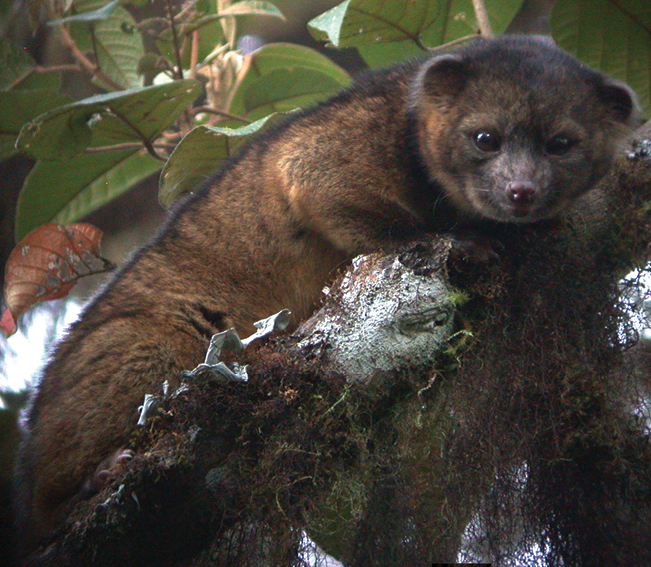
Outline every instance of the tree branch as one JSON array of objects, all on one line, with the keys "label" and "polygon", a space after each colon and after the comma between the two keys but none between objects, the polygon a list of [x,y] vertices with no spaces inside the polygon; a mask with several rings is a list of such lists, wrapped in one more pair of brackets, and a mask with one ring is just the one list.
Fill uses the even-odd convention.
[{"label": "tree branch", "polygon": [[472,0],[473,6],[475,13],[478,25],[481,35],[487,38],[492,38],[494,35],[490,23],[487,10],[485,5],[484,0]]}]

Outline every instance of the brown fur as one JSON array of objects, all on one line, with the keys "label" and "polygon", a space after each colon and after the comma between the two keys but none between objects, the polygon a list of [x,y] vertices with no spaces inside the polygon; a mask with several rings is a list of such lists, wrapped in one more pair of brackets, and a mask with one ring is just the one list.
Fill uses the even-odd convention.
[{"label": "brown fur", "polygon": [[[604,174],[613,157],[614,147],[633,120],[635,102],[627,89],[583,67],[568,56],[536,39],[504,39],[482,42],[459,53],[407,64],[372,75],[319,107],[297,114],[247,146],[208,186],[181,204],[153,242],[140,251],[94,300],[55,351],[45,371],[30,410],[18,468],[18,502],[27,549],[58,526],[74,502],[88,494],[83,490],[101,462],[127,443],[145,393],[160,393],[163,382],[202,361],[211,334],[231,326],[248,335],[253,322],[288,307],[298,321],[308,316],[318,303],[321,289],[339,267],[357,254],[398,243],[428,231],[439,231],[482,221],[533,222],[557,215]],[[498,131],[504,143],[499,153],[487,155],[473,145],[472,134],[487,127]],[[568,157],[548,157],[542,149],[547,139],[561,132],[577,139]],[[513,180],[535,187],[515,213],[505,187]]]}]

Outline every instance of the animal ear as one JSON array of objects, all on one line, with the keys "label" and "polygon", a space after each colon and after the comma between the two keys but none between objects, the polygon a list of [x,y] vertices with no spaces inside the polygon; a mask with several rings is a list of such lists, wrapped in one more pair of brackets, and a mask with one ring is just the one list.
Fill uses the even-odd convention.
[{"label": "animal ear", "polygon": [[607,79],[605,83],[599,87],[599,95],[600,99],[607,109],[612,118],[633,127],[641,124],[641,119],[639,115],[639,109],[635,93],[625,84],[612,79]]},{"label": "animal ear", "polygon": [[443,106],[456,98],[461,92],[465,86],[468,74],[466,61],[458,54],[446,54],[434,58],[425,63],[418,76],[418,90],[434,103]]}]

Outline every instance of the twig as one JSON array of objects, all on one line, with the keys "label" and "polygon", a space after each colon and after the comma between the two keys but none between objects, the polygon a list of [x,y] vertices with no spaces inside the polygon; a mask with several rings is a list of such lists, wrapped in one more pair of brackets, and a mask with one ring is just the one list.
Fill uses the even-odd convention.
[{"label": "twig", "polygon": [[63,64],[46,67],[39,65],[34,66],[30,71],[30,74],[34,72],[37,73],[66,72],[64,71],[82,71],[81,65],[76,64]]},{"label": "twig", "polygon": [[426,48],[429,53],[433,53],[444,52],[460,44],[464,44],[465,43],[481,37],[479,33],[466,36],[462,37],[439,46]]},{"label": "twig", "polygon": [[477,22],[481,35],[487,38],[491,38],[494,36],[489,20],[484,0],[472,0],[473,7],[474,9]]},{"label": "twig", "polygon": [[[90,148],[86,148],[84,153],[90,154],[128,150],[133,149],[141,149],[144,145],[140,142],[126,142],[128,143],[115,144],[115,145]],[[173,150],[176,146],[173,144],[153,144],[153,148],[160,149]]]},{"label": "twig", "polygon": [[175,75],[175,79],[183,80],[183,72],[182,59],[180,49],[179,39],[174,18],[172,14],[172,9],[170,0],[165,0],[168,16],[172,34],[172,40],[176,62],[177,68]]},{"label": "twig", "polygon": [[49,67],[45,67],[38,65],[34,66],[25,73],[17,78],[8,86],[6,90],[11,90],[15,88],[35,73],[44,73],[64,71],[81,71],[82,69],[79,65],[73,64],[65,64]]},{"label": "twig", "polygon": [[190,79],[196,79],[197,72],[197,68],[199,52],[199,31],[195,29],[192,33],[191,55],[190,62]]}]

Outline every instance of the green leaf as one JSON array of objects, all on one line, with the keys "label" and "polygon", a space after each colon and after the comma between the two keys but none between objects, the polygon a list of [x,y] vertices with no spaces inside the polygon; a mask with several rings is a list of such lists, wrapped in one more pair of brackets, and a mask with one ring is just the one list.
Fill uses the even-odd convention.
[{"label": "green leaf", "polygon": [[272,112],[282,112],[310,105],[335,93],[341,89],[342,85],[330,76],[322,73],[315,73],[313,69],[296,65],[290,68],[281,68],[273,69],[264,76],[252,82],[244,94],[245,116],[255,116],[266,115]]},{"label": "green leaf", "polygon": [[222,162],[234,152],[249,136],[278,121],[284,115],[280,114],[274,114],[240,128],[224,128],[201,126],[194,129],[184,137],[174,150],[162,171],[160,180],[159,201],[167,208],[178,196],[201,187],[211,175],[215,173]]},{"label": "green leaf", "polygon": [[200,83],[192,80],[183,80],[155,86],[95,96],[52,110],[38,117],[23,127],[17,142],[19,148],[33,158],[48,160],[63,160],[72,158],[91,145],[95,147],[108,143],[131,142],[145,138],[151,141],[172,124],[201,91]]},{"label": "green leaf", "polygon": [[44,113],[51,109],[70,103],[72,98],[47,90],[37,90],[33,91],[18,91],[0,92],[0,160],[19,152],[15,146],[16,140],[23,125],[39,115]]},{"label": "green leaf", "polygon": [[[477,33],[477,25],[471,0],[418,0],[400,3],[390,3],[383,0],[347,0],[309,22],[308,26],[316,39],[329,41],[335,47],[357,47],[364,58],[373,67],[381,66],[415,55],[424,54],[423,46],[434,47],[456,39]],[[522,3],[522,0],[485,0],[494,33],[501,33],[508,25]]]},{"label": "green leaf", "polygon": [[38,162],[30,173],[18,198],[16,218],[16,240],[20,240],[32,229],[47,222],[58,222],[64,224],[77,221],[102,205],[114,199],[142,180],[160,169],[163,164],[149,155],[136,151],[125,151],[79,156],[65,163]]},{"label": "green leaf", "polygon": [[[229,108],[230,113],[246,116],[251,119],[257,119],[275,110],[284,111],[307,104],[312,104],[325,98],[334,92],[350,85],[351,78],[343,69],[315,50],[299,45],[283,43],[267,44],[250,55],[250,67],[235,93]],[[289,96],[282,100],[283,89]],[[287,83],[298,79],[300,84]]]},{"label": "green leaf", "polygon": [[131,88],[141,86],[143,82],[142,77],[138,75],[138,63],[145,53],[142,38],[135,21],[125,9],[118,6],[113,9],[113,13],[107,19],[98,21],[94,27],[95,47],[99,65],[103,72],[116,82],[126,88]]},{"label": "green leaf", "polygon": [[113,14],[115,7],[119,4],[120,0],[113,0],[113,1],[96,10],[77,14],[48,22],[48,25],[52,26],[65,23],[86,22],[94,22],[108,19]]},{"label": "green leaf", "polygon": [[616,2],[605,0],[594,0],[588,4],[583,0],[558,0],[554,6],[551,21],[552,34],[559,46],[591,66],[628,83],[638,94],[645,116],[651,115],[651,3],[647,0],[623,0]]},{"label": "green leaf", "polygon": [[314,37],[319,40],[329,40],[332,45],[338,48],[356,46],[379,42],[410,40],[418,42],[422,32],[431,26],[441,14],[440,1],[388,2],[383,0],[347,0],[310,21],[308,26]]},{"label": "green leaf", "polygon": [[5,90],[9,88],[32,70],[34,66],[34,61],[30,55],[25,50],[20,48],[12,42],[6,38],[0,38],[0,89]]},{"label": "green leaf", "polygon": [[21,48],[6,38],[0,37],[0,90],[23,90],[46,89],[57,91],[60,86],[60,73],[34,73],[35,62],[25,49]]},{"label": "green leaf", "polygon": [[412,41],[408,41],[384,43],[380,43],[373,45],[364,45],[357,48],[361,56],[369,67],[373,69],[382,68],[397,62],[403,61],[411,57],[422,57],[426,53]]}]

